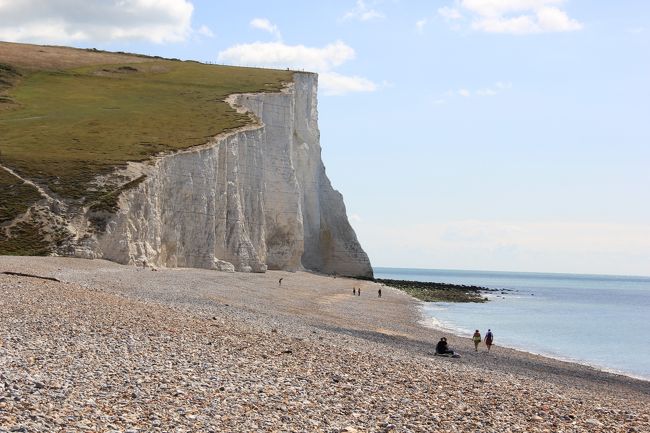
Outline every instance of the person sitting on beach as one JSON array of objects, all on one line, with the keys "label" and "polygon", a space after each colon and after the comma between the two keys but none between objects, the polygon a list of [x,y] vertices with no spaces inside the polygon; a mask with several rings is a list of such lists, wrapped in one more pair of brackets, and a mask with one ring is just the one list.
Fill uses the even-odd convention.
[{"label": "person sitting on beach", "polygon": [[477,329],[473,335],[472,339],[474,343],[475,347],[475,351],[478,352],[478,345],[480,344],[481,340],[481,335],[478,329]]},{"label": "person sitting on beach", "polygon": [[440,355],[446,355],[448,354],[453,356],[454,355],[454,351],[450,349],[449,349],[446,337],[442,337],[436,346],[436,353]]},{"label": "person sitting on beach", "polygon": [[493,343],[493,334],[489,328],[488,330],[485,337],[485,343],[487,347],[488,352],[490,352],[490,349]]}]

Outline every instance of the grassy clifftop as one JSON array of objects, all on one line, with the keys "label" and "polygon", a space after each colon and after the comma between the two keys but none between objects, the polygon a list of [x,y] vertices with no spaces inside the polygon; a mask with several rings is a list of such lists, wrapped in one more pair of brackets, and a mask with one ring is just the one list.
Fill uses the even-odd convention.
[{"label": "grassy clifftop", "polygon": [[[205,143],[210,137],[251,122],[249,117],[236,112],[224,100],[232,93],[278,91],[293,78],[289,71],[219,66],[118,53],[107,53],[90,50],[6,43],[0,43],[0,165],[12,169],[20,176],[34,182],[59,199],[88,206],[114,194],[122,185],[105,185],[95,181],[98,175],[106,174],[130,161],[143,161],[161,152],[178,150]],[[20,216],[20,211],[34,200],[33,194],[16,194],[16,187],[10,195],[6,188],[0,188],[0,213],[5,221],[5,236],[9,235],[6,221]],[[1,169],[3,184],[21,183],[9,173]],[[2,251],[2,234],[0,229],[0,255]],[[9,208],[2,203],[12,203]]]}]

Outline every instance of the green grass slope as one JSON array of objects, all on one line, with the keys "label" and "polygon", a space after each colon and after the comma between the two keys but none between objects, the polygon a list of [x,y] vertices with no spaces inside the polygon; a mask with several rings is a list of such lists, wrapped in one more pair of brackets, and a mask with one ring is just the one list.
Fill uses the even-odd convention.
[{"label": "green grass slope", "polygon": [[[108,173],[130,161],[142,161],[162,152],[175,151],[206,143],[210,137],[245,125],[251,121],[248,116],[238,113],[224,101],[232,93],[278,91],[292,79],[292,72],[286,71],[220,66],[139,56],[55,47],[0,43],[0,165],[11,168],[22,177],[34,181],[60,199],[91,206],[108,197],[111,201],[124,185],[96,185],[95,176]],[[33,202],[33,193],[16,194],[16,189],[0,188],[0,203],[11,203],[0,210],[4,219]],[[2,184],[19,182],[8,178],[9,174],[0,169]]]}]

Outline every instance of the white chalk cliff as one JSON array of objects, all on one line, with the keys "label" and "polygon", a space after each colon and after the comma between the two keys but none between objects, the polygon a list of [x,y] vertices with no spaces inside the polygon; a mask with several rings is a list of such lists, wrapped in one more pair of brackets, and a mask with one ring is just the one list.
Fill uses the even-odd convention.
[{"label": "white chalk cliff", "polygon": [[191,267],[261,273],[267,269],[299,270],[304,269],[350,276],[372,276],[372,268],[349,223],[341,194],[332,188],[321,159],[317,118],[317,74],[295,73],[293,82],[282,93],[268,93],[233,95],[229,101],[241,110],[249,110],[257,119],[255,124],[217,137],[205,145],[157,158],[147,163],[130,164],[131,177],[141,173],[146,175],[146,180],[120,196],[118,212],[110,217],[103,234],[88,236],[75,247],[76,254],[107,259],[122,263],[145,263],[167,267]]}]

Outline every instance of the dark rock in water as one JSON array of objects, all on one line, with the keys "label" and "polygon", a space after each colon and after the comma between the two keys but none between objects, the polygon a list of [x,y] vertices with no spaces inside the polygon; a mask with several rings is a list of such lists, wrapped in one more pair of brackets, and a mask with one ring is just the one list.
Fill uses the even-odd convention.
[{"label": "dark rock in water", "polygon": [[431,282],[412,281],[408,280],[378,279],[374,279],[374,281],[395,288],[402,290],[423,301],[428,302],[471,302],[480,303],[489,301],[482,294],[488,292],[499,292],[499,289],[494,289],[478,286]]}]

